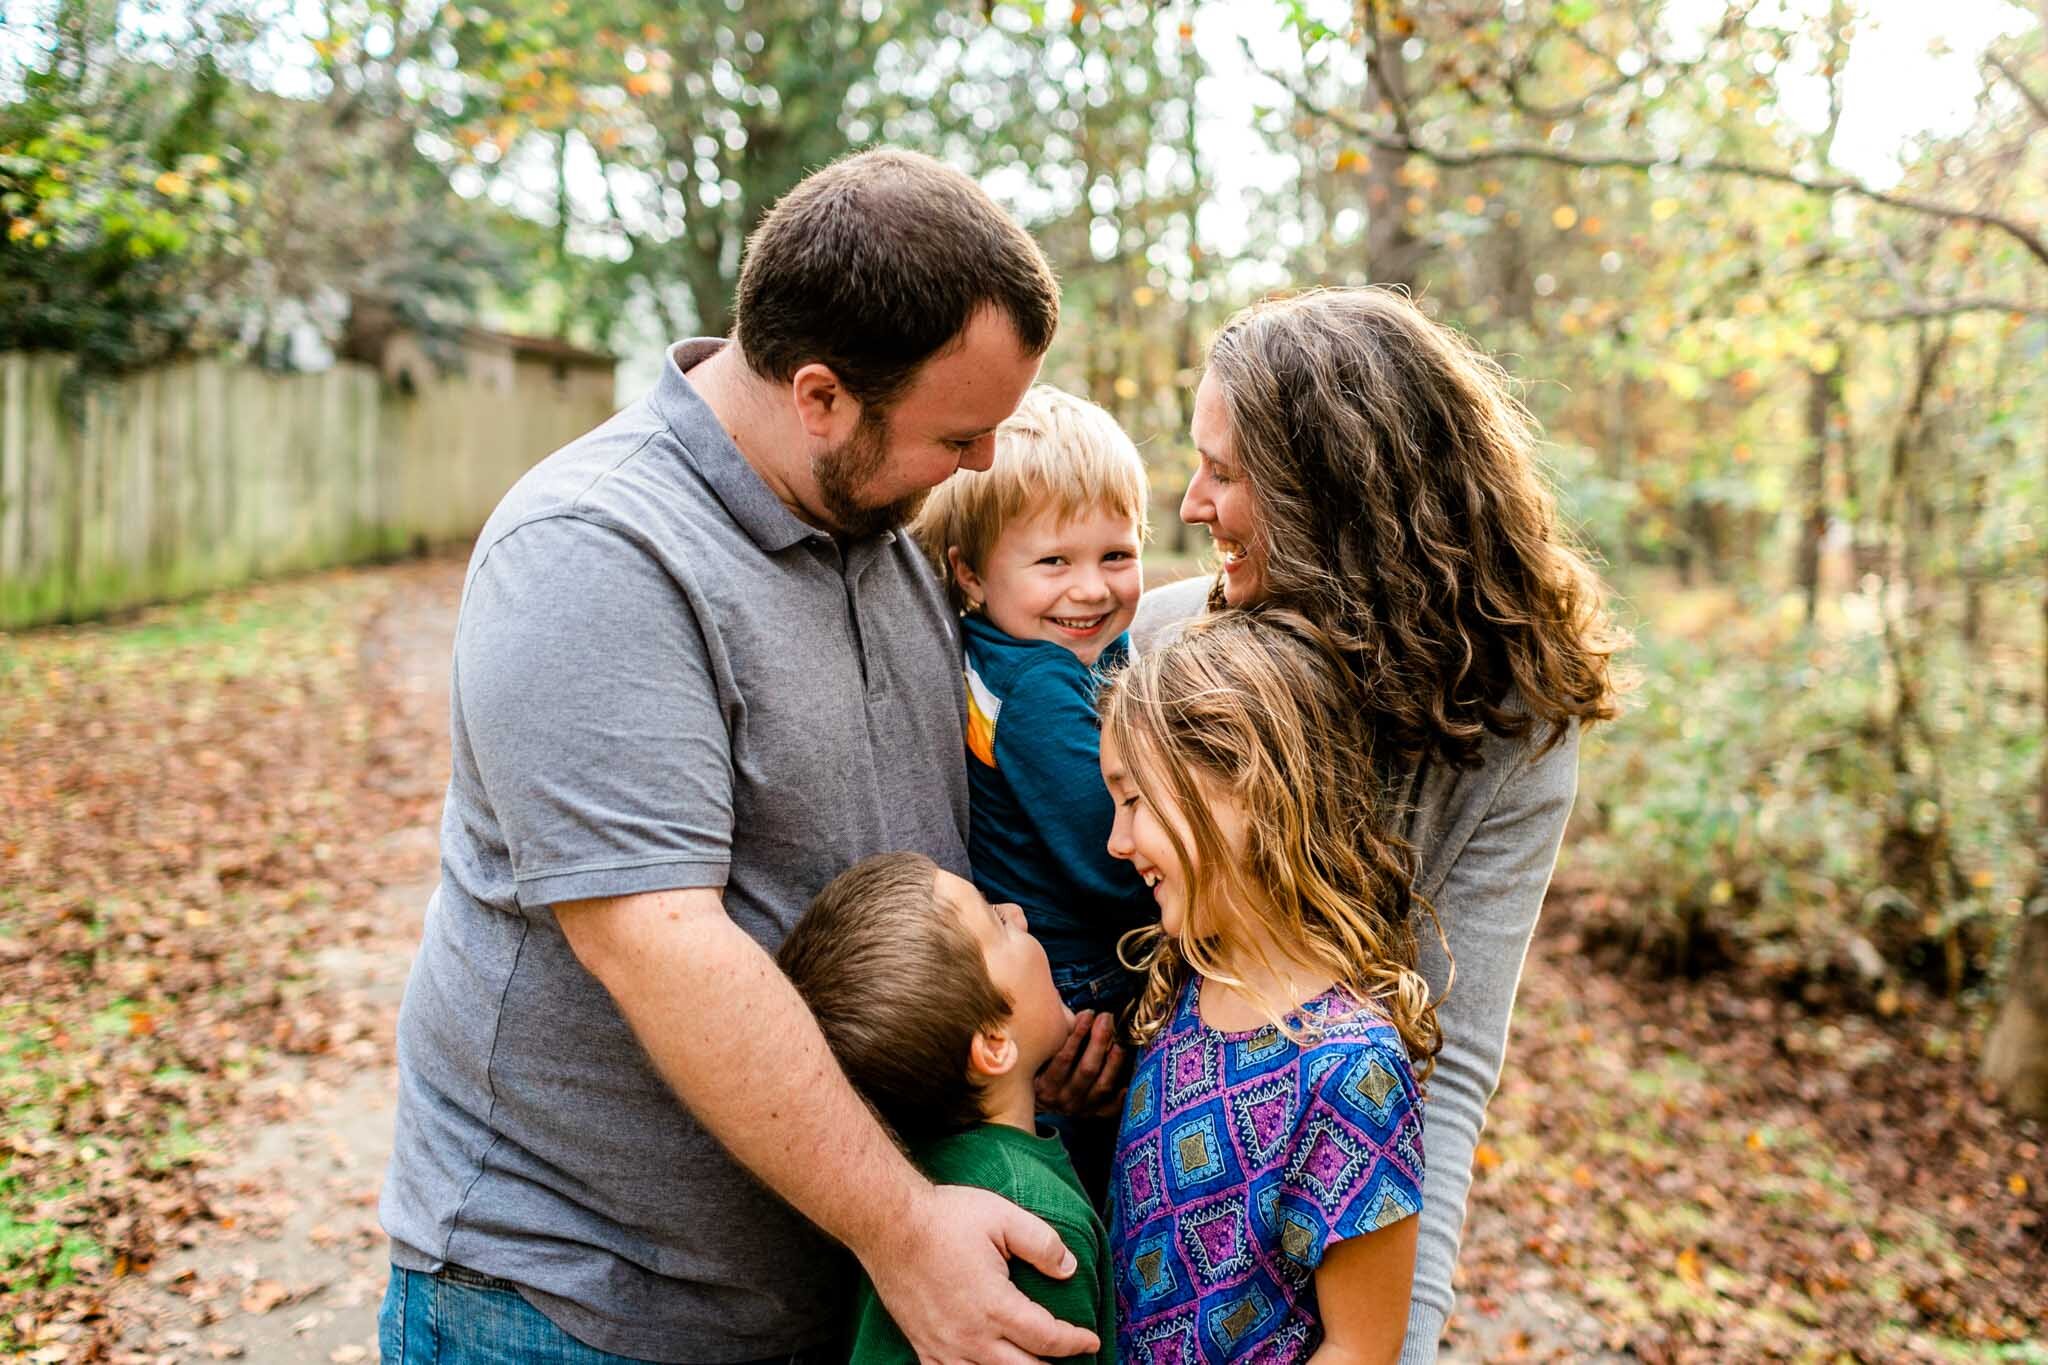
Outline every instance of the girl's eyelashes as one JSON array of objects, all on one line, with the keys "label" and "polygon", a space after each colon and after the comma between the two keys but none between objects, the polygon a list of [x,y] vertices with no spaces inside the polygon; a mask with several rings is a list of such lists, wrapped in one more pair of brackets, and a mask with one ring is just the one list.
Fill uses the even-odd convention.
[{"label": "girl's eyelashes", "polygon": [[1127,809],[1133,808],[1140,798],[1139,794],[1134,793],[1125,797],[1118,803],[1120,808]]}]

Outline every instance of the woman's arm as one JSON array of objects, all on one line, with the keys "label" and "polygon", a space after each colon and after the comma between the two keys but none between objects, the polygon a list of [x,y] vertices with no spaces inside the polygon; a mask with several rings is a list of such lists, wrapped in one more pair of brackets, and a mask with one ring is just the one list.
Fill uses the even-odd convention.
[{"label": "woman's arm", "polygon": [[[1411,1314],[1401,1365],[1430,1365],[1454,1300],[1452,1282],[1471,1179],[1472,1163],[1487,1106],[1498,1084],[1519,977],[1576,791],[1578,734],[1575,728],[1544,754],[1530,759],[1528,742],[1488,739],[1486,767],[1466,777],[1487,783],[1504,767],[1505,775],[1462,848],[1441,850],[1454,861],[1432,889],[1427,866],[1424,881],[1455,959],[1456,982],[1437,1010],[1444,1043],[1429,1084],[1425,1130],[1426,1168]],[[1435,991],[1442,993],[1451,974],[1442,947],[1426,922],[1419,928],[1421,970]],[[1447,835],[1454,835],[1457,811],[1443,812]]]},{"label": "woman's arm", "polygon": [[1309,1358],[1309,1365],[1394,1365],[1400,1355],[1409,1309],[1420,1218],[1412,1216],[1382,1229],[1336,1243],[1327,1249],[1313,1279],[1324,1340]]}]

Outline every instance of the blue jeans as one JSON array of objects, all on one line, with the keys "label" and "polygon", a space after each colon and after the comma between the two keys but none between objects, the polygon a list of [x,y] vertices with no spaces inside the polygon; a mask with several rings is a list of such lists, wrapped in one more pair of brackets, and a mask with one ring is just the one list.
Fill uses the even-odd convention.
[{"label": "blue jeans", "polygon": [[[512,1284],[450,1265],[436,1275],[393,1267],[379,1316],[379,1342],[383,1365],[645,1365],[635,1359],[597,1350],[569,1335],[528,1302]],[[829,1348],[814,1348],[748,1365],[820,1365],[834,1356]]]},{"label": "blue jeans", "polygon": [[[1107,1209],[1109,1179],[1119,1124],[1118,1117],[1088,1118],[1042,1113],[1037,1119],[1059,1135],[1089,1197],[1100,1208]],[[1056,963],[1051,968],[1056,988],[1070,1009],[1118,1012],[1130,1001],[1141,978],[1112,958],[1091,963]]]},{"label": "blue jeans", "polygon": [[1114,1013],[1132,998],[1142,978],[1122,967],[1113,955],[1106,959],[1084,963],[1061,962],[1050,964],[1053,981],[1064,1002],[1072,1010],[1107,1010]]}]

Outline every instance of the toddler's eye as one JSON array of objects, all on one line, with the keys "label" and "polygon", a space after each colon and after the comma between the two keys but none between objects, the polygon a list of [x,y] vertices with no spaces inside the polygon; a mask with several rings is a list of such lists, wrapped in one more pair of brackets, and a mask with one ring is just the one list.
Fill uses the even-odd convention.
[{"label": "toddler's eye", "polygon": [[1036,563],[1042,566],[1058,566],[1065,562],[1064,556],[1053,555],[1040,558]]}]

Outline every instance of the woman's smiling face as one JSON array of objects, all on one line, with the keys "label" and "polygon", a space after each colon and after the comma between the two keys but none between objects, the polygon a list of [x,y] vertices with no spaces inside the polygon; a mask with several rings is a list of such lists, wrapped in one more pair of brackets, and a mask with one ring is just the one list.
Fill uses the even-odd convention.
[{"label": "woman's smiling face", "polygon": [[1199,455],[1198,467],[1183,499],[1180,515],[1186,524],[1207,526],[1221,558],[1226,602],[1233,607],[1250,606],[1265,597],[1265,548],[1255,499],[1238,458],[1223,390],[1213,371],[1204,374],[1195,397],[1191,433]]}]

